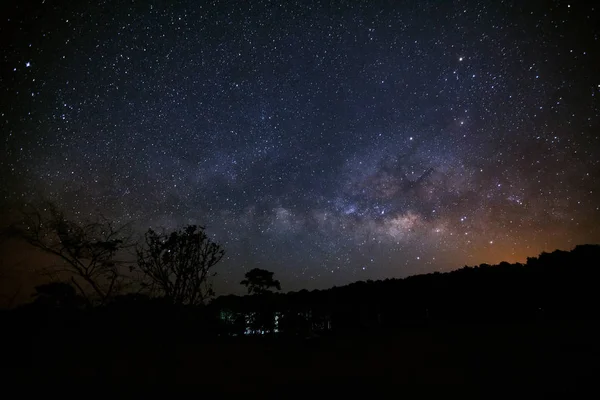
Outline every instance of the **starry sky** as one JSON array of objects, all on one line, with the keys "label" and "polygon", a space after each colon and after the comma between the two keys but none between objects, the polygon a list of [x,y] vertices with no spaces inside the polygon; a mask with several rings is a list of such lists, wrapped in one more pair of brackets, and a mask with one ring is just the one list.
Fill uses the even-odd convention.
[{"label": "starry sky", "polygon": [[246,270],[258,266],[275,272],[285,290],[323,288],[363,279],[377,279],[448,270],[484,262],[521,261],[540,252],[600,241],[600,131],[600,21],[598,7],[560,1],[180,1],[28,1],[2,2],[0,33],[0,119],[2,147],[0,200],[4,210],[43,195],[74,215],[84,217],[100,213],[119,222],[135,221],[136,226],[174,228],[194,222],[206,226],[211,236],[224,245],[228,255],[219,268],[217,287],[222,292],[241,292],[239,282]]}]

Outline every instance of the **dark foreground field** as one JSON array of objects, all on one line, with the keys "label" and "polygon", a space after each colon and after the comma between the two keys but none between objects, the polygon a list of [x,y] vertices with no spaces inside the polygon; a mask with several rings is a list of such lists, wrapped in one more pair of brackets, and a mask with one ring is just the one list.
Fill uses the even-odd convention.
[{"label": "dark foreground field", "polygon": [[384,332],[357,333],[306,339],[259,338],[175,338],[148,334],[147,339],[120,334],[117,329],[111,334],[88,336],[81,332],[67,336],[62,332],[29,335],[5,344],[10,365],[4,364],[6,375],[22,383],[88,383],[96,385],[127,384],[147,388],[155,384],[184,386],[196,385],[218,391],[234,393],[272,391],[306,389],[325,385],[345,392],[355,387],[382,389],[404,384],[459,384],[484,388],[492,393],[510,386],[526,384],[548,392],[577,390],[597,380],[600,326],[597,322],[575,321],[545,321],[536,323],[484,324],[462,324],[432,323]]}]

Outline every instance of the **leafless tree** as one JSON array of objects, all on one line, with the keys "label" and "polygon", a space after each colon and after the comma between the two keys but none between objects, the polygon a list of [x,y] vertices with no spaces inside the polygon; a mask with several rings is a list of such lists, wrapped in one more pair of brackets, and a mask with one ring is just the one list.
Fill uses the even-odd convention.
[{"label": "leafless tree", "polygon": [[47,202],[40,206],[28,205],[21,210],[22,217],[20,221],[12,225],[9,230],[10,234],[23,239],[31,245],[58,258],[61,262],[52,269],[51,273],[68,274],[73,284],[89,304],[103,304],[120,290],[124,284],[125,276],[122,271],[128,262],[117,259],[127,247],[131,246],[131,237],[128,225],[116,226],[110,221],[101,217],[94,220],[79,221],[69,218],[53,204]]},{"label": "leafless tree", "polygon": [[224,251],[220,245],[212,241],[207,235],[204,228],[193,224],[182,229],[169,233],[158,233],[150,228],[144,236],[144,243],[137,248],[137,265],[147,279],[147,287],[153,291],[163,296],[173,304],[182,304],[197,305],[214,295],[210,279],[216,274],[211,271],[224,255]]}]

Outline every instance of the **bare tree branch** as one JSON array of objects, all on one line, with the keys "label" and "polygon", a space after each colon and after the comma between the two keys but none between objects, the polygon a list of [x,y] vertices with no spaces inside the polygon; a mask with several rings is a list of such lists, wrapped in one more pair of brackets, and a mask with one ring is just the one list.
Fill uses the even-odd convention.
[{"label": "bare tree branch", "polygon": [[[27,205],[21,210],[22,220],[8,228],[11,235],[25,240],[29,244],[47,253],[55,256],[62,261],[61,272],[71,274],[71,281],[90,304],[95,303],[103,304],[114,295],[117,288],[116,282],[122,277],[121,268],[125,263],[116,260],[116,256],[125,249],[132,246],[129,225],[115,227],[113,223],[102,217],[92,221],[77,221],[67,218],[53,203],[45,202],[41,206]],[[91,290],[87,290],[78,280],[82,280]]]}]

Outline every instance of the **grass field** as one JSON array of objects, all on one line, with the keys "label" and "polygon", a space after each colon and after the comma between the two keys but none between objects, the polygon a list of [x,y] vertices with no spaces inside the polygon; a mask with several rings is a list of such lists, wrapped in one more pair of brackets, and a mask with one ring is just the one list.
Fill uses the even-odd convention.
[{"label": "grass field", "polygon": [[11,344],[14,359],[6,372],[16,380],[32,382],[66,382],[137,385],[144,387],[155,384],[184,386],[195,385],[226,393],[262,393],[266,388],[278,390],[320,388],[324,385],[342,390],[358,386],[380,389],[405,384],[456,384],[500,389],[513,385],[536,387],[545,390],[574,390],[597,380],[600,325],[594,322],[578,321],[547,322],[508,324],[430,324],[383,332],[358,332],[304,339],[267,338],[261,337],[176,339],[163,337],[143,338],[116,334],[108,337],[84,339],[82,331],[78,336],[66,337],[64,333],[41,335]]}]

